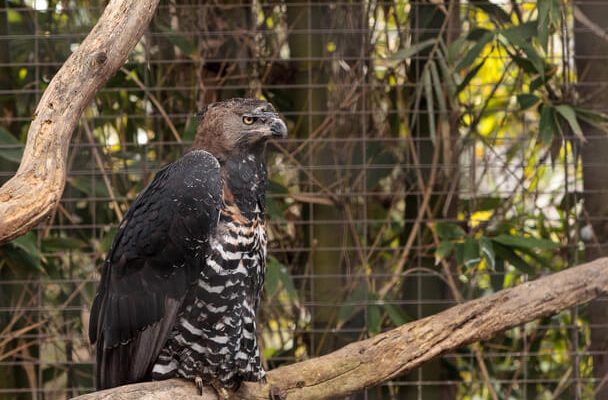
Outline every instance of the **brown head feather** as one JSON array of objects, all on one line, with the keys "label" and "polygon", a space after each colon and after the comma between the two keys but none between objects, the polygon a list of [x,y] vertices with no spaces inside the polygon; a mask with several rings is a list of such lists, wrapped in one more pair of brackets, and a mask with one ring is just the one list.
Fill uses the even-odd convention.
[{"label": "brown head feather", "polygon": [[242,119],[244,115],[248,115],[252,113],[265,113],[264,115],[274,114],[277,118],[275,108],[269,103],[261,100],[250,98],[234,98],[232,99],[210,104],[203,111],[200,116],[200,122],[198,127],[193,145],[193,149],[202,149],[208,151],[218,158],[223,158],[233,151],[242,140],[244,133]]}]

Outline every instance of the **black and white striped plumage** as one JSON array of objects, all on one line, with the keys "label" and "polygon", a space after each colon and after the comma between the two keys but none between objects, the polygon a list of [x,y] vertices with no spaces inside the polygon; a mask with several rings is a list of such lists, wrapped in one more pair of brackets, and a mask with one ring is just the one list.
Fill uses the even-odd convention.
[{"label": "black and white striped plumage", "polygon": [[140,194],[124,217],[103,268],[101,282],[91,311],[90,338],[97,348],[97,387],[101,389],[144,380],[182,377],[234,389],[242,381],[258,381],[264,377],[256,336],[255,316],[263,285],[266,248],[264,209],[267,178],[264,158],[267,138],[286,136],[286,127],[269,103],[252,99],[234,99],[210,105],[203,115],[192,151],[158,172],[152,183]]}]

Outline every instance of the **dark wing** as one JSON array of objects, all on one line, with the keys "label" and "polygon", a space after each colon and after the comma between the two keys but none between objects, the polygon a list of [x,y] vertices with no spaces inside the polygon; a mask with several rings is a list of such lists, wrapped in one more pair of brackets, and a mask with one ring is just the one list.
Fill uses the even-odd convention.
[{"label": "dark wing", "polygon": [[193,151],[158,172],[151,184],[139,195],[123,219],[103,268],[100,285],[91,310],[89,333],[91,343],[96,343],[97,355],[97,389],[113,387],[146,379],[173,326],[182,301],[189,287],[196,279],[206,253],[210,234],[217,225],[222,193],[222,183],[218,162],[212,155],[204,151]]}]

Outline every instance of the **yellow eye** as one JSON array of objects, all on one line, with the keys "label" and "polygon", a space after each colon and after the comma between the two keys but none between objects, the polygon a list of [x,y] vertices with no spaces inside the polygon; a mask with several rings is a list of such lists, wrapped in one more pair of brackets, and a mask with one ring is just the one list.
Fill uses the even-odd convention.
[{"label": "yellow eye", "polygon": [[244,116],[243,119],[243,123],[247,125],[251,125],[253,124],[255,119],[253,117],[249,116]]}]

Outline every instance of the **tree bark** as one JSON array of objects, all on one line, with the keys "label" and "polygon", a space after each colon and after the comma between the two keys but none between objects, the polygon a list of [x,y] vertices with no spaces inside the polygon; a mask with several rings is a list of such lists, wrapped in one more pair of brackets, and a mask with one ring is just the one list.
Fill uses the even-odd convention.
[{"label": "tree bark", "polygon": [[67,152],[72,133],[85,107],[89,105],[98,89],[121,67],[147,27],[160,0],[112,0],[91,32],[70,57],[55,76],[44,93],[34,114],[29,130],[25,151],[16,175],[0,188],[0,243],[6,242],[25,233],[41,222],[57,205],[62,195],[65,184]]},{"label": "tree bark", "polygon": [[[363,389],[377,385],[420,366],[443,353],[474,342],[487,339],[505,330],[589,301],[608,293],[608,258],[602,258],[540,279],[453,307],[438,314],[410,323],[368,339],[350,344],[330,354],[276,369],[268,373],[268,384],[244,383],[238,391],[230,396],[231,399],[269,399],[270,390],[274,387],[275,398],[292,400],[323,399],[347,395]],[[178,380],[163,381],[134,384],[77,397],[78,400],[123,399],[149,399],[160,400],[195,399],[200,400],[217,399],[213,391],[207,391],[199,397],[192,383]]]}]

